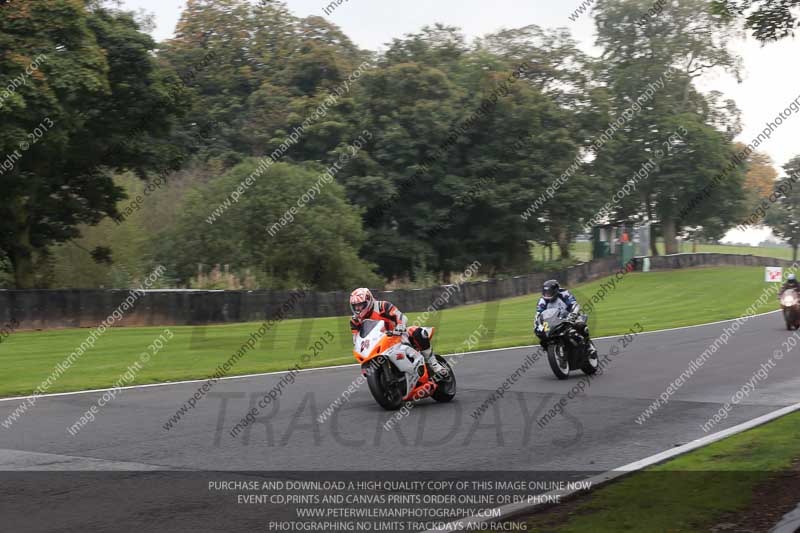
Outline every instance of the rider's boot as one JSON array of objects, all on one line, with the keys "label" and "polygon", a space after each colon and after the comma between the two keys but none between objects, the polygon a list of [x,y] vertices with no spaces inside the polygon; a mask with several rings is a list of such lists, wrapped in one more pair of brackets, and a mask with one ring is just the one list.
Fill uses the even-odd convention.
[{"label": "rider's boot", "polygon": [[447,368],[439,362],[434,355],[431,348],[426,349],[421,352],[434,375],[443,376],[447,375]]},{"label": "rider's boot", "polygon": [[587,347],[587,351],[590,357],[594,358],[598,356],[598,353],[596,348],[590,338],[587,333],[584,337],[584,343],[585,341]]},{"label": "rider's boot", "polygon": [[597,357],[598,353],[596,348],[590,338],[588,325],[585,325],[582,334],[587,347],[587,350],[590,357]]}]

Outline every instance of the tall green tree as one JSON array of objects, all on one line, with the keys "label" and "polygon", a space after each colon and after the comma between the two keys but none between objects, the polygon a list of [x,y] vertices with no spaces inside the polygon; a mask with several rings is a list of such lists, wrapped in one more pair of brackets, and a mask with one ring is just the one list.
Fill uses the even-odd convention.
[{"label": "tall green tree", "polygon": [[[246,156],[261,156],[270,154],[329,97],[336,88],[340,88],[369,56],[355,45],[339,28],[320,17],[313,16],[302,19],[294,16],[282,1],[254,3],[247,0],[190,0],[179,21],[174,38],[163,44],[160,55],[178,72],[190,71],[200,62],[205,67],[187,82],[193,105],[187,128],[210,122],[216,124],[215,133],[200,152],[203,158],[228,169]],[[282,159],[288,161],[329,160],[329,153],[352,132],[348,119],[352,109],[352,88],[349,84],[341,99],[325,115],[305,129],[300,139]]]},{"label": "tall green tree", "polygon": [[[677,238],[686,227],[733,225],[742,209],[744,172],[739,167],[730,172],[725,170],[734,153],[731,141],[740,128],[737,111],[731,102],[721,102],[717,94],[704,95],[696,89],[695,80],[710,69],[722,69],[738,77],[741,61],[729,48],[729,42],[738,36],[735,25],[708,11],[703,0],[679,0],[668,4],[659,16],[647,18],[647,24],[639,23],[653,4],[648,0],[599,0],[595,7],[598,36],[597,44],[604,49],[601,77],[607,85],[613,101],[612,115],[618,117],[637,103],[642,94],[652,94],[615,135],[615,142],[603,150],[613,150],[598,161],[606,170],[615,171],[619,186],[653,157],[672,133],[683,127],[688,133],[660,163],[659,167],[637,191],[634,203],[628,202],[622,211],[630,218],[646,219],[659,225],[667,253],[677,253]],[[682,208],[702,191],[707,192],[702,207],[685,212]],[[724,176],[718,183],[714,181],[717,176]]]},{"label": "tall green tree", "polygon": [[438,186],[453,169],[449,164],[451,149],[441,147],[466,114],[461,106],[464,91],[453,83],[443,71],[416,63],[402,63],[370,71],[360,82],[361,92],[357,104],[363,129],[372,132],[372,139],[364,151],[363,159],[345,170],[341,177],[351,201],[364,208],[364,222],[371,236],[364,251],[366,257],[380,265],[382,274],[389,278],[407,276],[421,265],[437,272],[437,253],[434,241],[437,225],[442,222],[442,206],[449,205]]},{"label": "tall green tree", "polygon": [[720,15],[729,20],[738,17],[743,17],[747,28],[752,30],[755,37],[761,41],[774,41],[794,35],[794,31],[798,26],[798,20],[795,9],[800,5],[800,0],[712,0],[711,5],[712,12]]},{"label": "tall green tree", "polygon": [[[528,242],[557,224],[580,223],[575,211],[586,205],[586,196],[548,206],[541,213],[548,223],[534,217],[524,224],[519,215],[553,182],[576,156],[586,139],[579,133],[585,126],[574,87],[579,81],[578,73],[567,74],[564,64],[579,54],[564,34],[552,35],[532,27],[488,37],[471,48],[457,29],[439,25],[394,41],[378,62],[378,68],[365,78],[356,101],[365,128],[375,133],[362,166],[355,165],[345,178],[351,200],[365,207],[367,227],[375,236],[365,250],[387,277],[403,277],[423,267],[444,279],[478,258],[490,273],[514,271],[528,267]],[[552,230],[568,240],[568,231]],[[465,237],[470,240],[470,247],[463,246]]]},{"label": "tall green tree", "polygon": [[[492,131],[500,132],[500,140],[506,143],[524,139],[521,152],[526,156],[512,160],[533,162],[534,168],[519,168],[520,175],[531,174],[540,179],[528,184],[528,208],[577,161],[588,163],[590,143],[595,135],[606,127],[608,120],[607,95],[594,80],[595,63],[579,50],[577,43],[566,29],[546,30],[534,25],[505,30],[481,39],[480,47],[504,59],[511,65],[524,66],[522,85],[540,93],[555,106],[547,122],[555,137],[547,140],[548,133],[540,120],[529,120],[526,132],[509,132],[499,121]],[[561,259],[569,259],[571,243],[582,228],[581,219],[591,216],[594,205],[599,202],[606,187],[605,180],[593,173],[590,165],[583,163],[576,172],[569,172],[569,181],[558,189],[554,197],[538,208],[535,214],[527,223],[530,227],[529,238],[549,243],[558,242]],[[552,145],[552,153],[546,149],[537,153],[535,146],[537,138]]]},{"label": "tall green tree", "polygon": [[[383,281],[372,271],[372,265],[358,257],[358,251],[365,238],[359,211],[347,202],[342,186],[334,181],[321,180],[324,173],[319,165],[304,167],[282,163],[271,166],[220,219],[211,225],[206,222],[209,206],[216,204],[249,177],[258,166],[258,160],[248,158],[221,177],[187,195],[179,210],[180,214],[177,223],[158,234],[158,261],[176,274],[181,284],[186,284],[197,272],[199,262],[207,266],[226,265],[241,275],[248,271],[255,276],[261,288],[295,288],[304,284],[312,284],[316,289],[331,290],[358,285],[381,286]],[[300,202],[311,190],[319,190],[310,201]]]},{"label": "tall green tree", "polygon": [[[150,169],[175,157],[170,146],[154,142],[167,136],[179,107],[181,94],[177,78],[159,69],[151,55],[156,43],[140,29],[130,14],[105,9],[102,5],[73,0],[32,0],[0,6],[0,71],[12,78],[25,80],[0,107],[0,154],[8,158],[0,178],[3,199],[0,205],[0,251],[8,257],[18,288],[29,288],[39,284],[34,267],[37,255],[45,252],[50,245],[78,237],[80,224],[94,225],[107,216],[116,216],[116,204],[125,194],[111,179],[111,172],[130,169],[143,178]],[[29,66],[40,55],[45,57],[37,71],[30,73]],[[94,253],[101,259],[101,249]]]},{"label": "tall green tree", "polygon": [[765,223],[771,227],[774,234],[784,239],[792,248],[794,261],[798,261],[798,249],[800,249],[800,189],[797,185],[797,180],[800,175],[800,156],[796,156],[783,167],[788,176],[778,181],[775,186],[775,191],[787,191],[779,195],[775,205],[766,214]]},{"label": "tall green tree", "polygon": [[[563,190],[530,218],[523,221],[520,215],[555,181],[580,153],[582,139],[573,135],[580,127],[576,116],[545,94],[523,74],[519,80],[509,85],[507,95],[501,97],[491,111],[479,117],[466,139],[468,143],[459,154],[467,185],[484,175],[495,179],[485,195],[452,212],[449,218],[456,223],[453,231],[445,235],[450,241],[450,245],[461,252],[457,258],[469,252],[460,245],[464,235],[475,236],[475,248],[483,253],[481,257],[493,271],[508,272],[525,268],[529,259],[529,242],[546,234],[554,241],[564,245],[562,257],[569,257],[569,243],[577,231],[582,213],[586,212],[587,195],[584,188],[582,199],[575,196],[586,176],[576,176],[571,188]],[[504,87],[513,71],[510,64],[508,70],[495,73],[476,93],[486,98],[498,87]]]},{"label": "tall green tree", "polygon": [[390,65],[412,63],[418,63],[444,71],[450,71],[457,68],[461,60],[468,54],[470,49],[463,34],[459,28],[436,23],[434,26],[425,26],[419,32],[408,34],[401,38],[394,38],[383,56],[383,64]]}]

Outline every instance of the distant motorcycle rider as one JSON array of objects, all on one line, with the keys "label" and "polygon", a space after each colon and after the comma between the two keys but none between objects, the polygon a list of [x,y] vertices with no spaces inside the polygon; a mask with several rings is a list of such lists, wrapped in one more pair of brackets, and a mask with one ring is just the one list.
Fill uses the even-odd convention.
[{"label": "distant motorcycle rider", "polygon": [[557,280],[549,280],[544,283],[542,291],[542,296],[538,302],[534,324],[538,322],[539,315],[547,309],[562,309],[569,313],[568,320],[575,323],[575,329],[582,335],[591,355],[596,356],[597,352],[595,346],[590,340],[588,324],[582,318],[580,314],[581,307],[576,298],[567,290],[561,288]]},{"label": "distant motorcycle rider", "polygon": [[783,294],[786,290],[791,289],[795,290],[800,292],[800,285],[795,274],[789,274],[785,283],[781,286],[780,294]]},{"label": "distant motorcycle rider", "polygon": [[426,330],[420,327],[413,327],[409,329],[407,317],[394,305],[387,301],[376,301],[368,288],[357,288],[350,295],[350,304],[352,315],[350,322],[351,330],[354,336],[359,333],[365,320],[384,321],[387,330],[397,333],[406,333],[411,345],[422,354],[433,373],[442,375],[447,372],[446,368],[436,360],[431,347],[430,339]]}]

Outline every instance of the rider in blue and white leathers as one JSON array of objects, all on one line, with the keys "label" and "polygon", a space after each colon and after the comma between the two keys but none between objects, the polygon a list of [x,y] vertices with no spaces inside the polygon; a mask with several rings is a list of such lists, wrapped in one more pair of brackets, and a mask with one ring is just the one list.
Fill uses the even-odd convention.
[{"label": "rider in blue and white leathers", "polygon": [[562,289],[556,280],[549,280],[544,283],[542,292],[542,296],[538,302],[536,312],[534,325],[538,319],[540,314],[547,309],[562,309],[571,315],[570,319],[575,322],[575,328],[583,336],[586,343],[591,354],[596,355],[596,349],[590,341],[589,330],[588,326],[585,321],[581,319],[580,312],[581,308],[575,297],[567,289]]}]

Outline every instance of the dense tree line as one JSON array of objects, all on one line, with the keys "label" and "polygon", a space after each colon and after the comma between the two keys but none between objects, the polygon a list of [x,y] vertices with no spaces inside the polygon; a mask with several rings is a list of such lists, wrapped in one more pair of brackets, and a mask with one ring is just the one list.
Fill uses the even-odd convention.
[{"label": "dense tree line", "polygon": [[[337,27],[321,17],[298,18],[280,1],[253,3],[242,0],[189,0],[173,39],[157,44],[143,32],[143,22],[98,0],[32,0],[0,6],[0,71],[4,80],[25,75],[25,82],[0,100],[0,156],[18,153],[11,165],[0,161],[0,268],[8,272],[6,284],[22,287],[127,285],[161,263],[168,269],[165,285],[208,286],[210,279],[229,287],[289,287],[311,282],[325,290],[394,280],[442,281],[477,260],[490,276],[530,269],[530,243],[557,244],[563,260],[569,260],[570,244],[599,210],[663,145],[670,148],[635,191],[609,211],[607,221],[650,222],[671,252],[679,235],[694,231],[716,239],[745,216],[749,202],[770,188],[763,158],[755,157],[718,180],[737,148],[732,139],[741,131],[735,103],[698,90],[693,80],[713,67],[738,75],[741,66],[728,45],[738,34],[735,16],[710,9],[703,0],[679,0],[652,17],[650,0],[598,0],[595,9],[601,58],[584,55],[566,29],[546,30],[534,25],[500,31],[469,42],[459,29],[438,24],[391,41],[381,55],[359,48]],[[714,188],[702,205],[687,213],[680,209],[711,182]],[[536,202],[558,179],[564,182],[546,202]],[[29,75],[31,62],[41,54],[47,58]],[[596,140],[618,123],[600,149]],[[654,87],[652,99],[639,98]],[[647,102],[631,113],[633,103]]]}]

